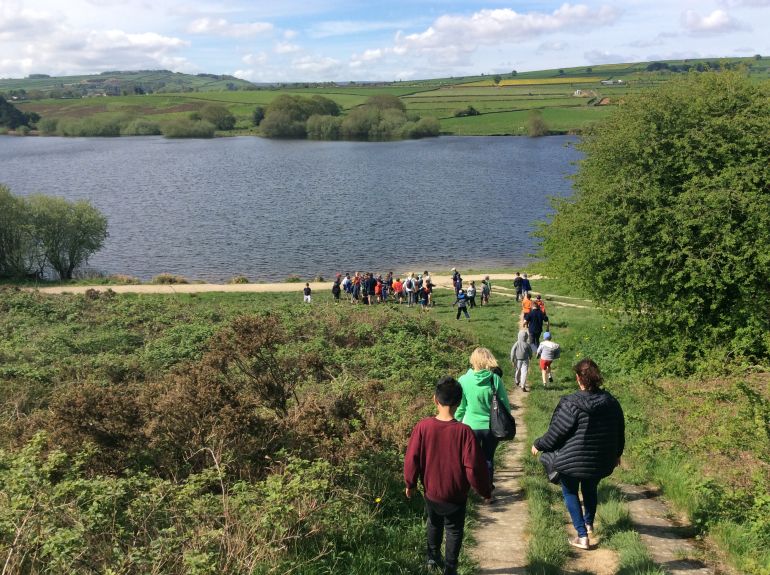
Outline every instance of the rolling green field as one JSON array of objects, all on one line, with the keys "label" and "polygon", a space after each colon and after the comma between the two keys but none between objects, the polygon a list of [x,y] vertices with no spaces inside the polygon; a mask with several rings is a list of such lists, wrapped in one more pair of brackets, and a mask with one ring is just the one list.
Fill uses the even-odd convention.
[{"label": "rolling green field", "polygon": [[[35,112],[43,118],[114,120],[124,123],[139,119],[162,123],[185,119],[208,104],[223,104],[237,119],[235,130],[218,134],[259,134],[259,129],[252,125],[252,113],[257,106],[266,106],[280,94],[321,95],[337,102],[345,113],[363,104],[368,97],[378,94],[388,94],[400,97],[410,112],[422,117],[433,116],[440,121],[442,133],[454,135],[525,135],[528,110],[541,110],[549,133],[579,133],[592,123],[600,121],[625,97],[651,89],[678,74],[667,69],[647,71],[650,62],[640,62],[501,74],[498,86],[489,75],[425,80],[387,84],[301,84],[260,87],[236,79],[155,72],[122,73],[121,79],[129,86],[161,86],[154,94],[75,98],[22,99],[16,103],[23,112]],[[107,74],[100,76],[0,80],[0,94],[21,89],[31,93],[50,90],[58,86],[99,86],[92,83],[111,78]],[[770,58],[733,58],[708,60],[666,61],[666,66],[678,67],[743,66],[757,81],[770,78]],[[481,115],[469,117],[455,117],[456,112],[469,106],[475,108]],[[623,81],[607,86],[601,81]]]}]

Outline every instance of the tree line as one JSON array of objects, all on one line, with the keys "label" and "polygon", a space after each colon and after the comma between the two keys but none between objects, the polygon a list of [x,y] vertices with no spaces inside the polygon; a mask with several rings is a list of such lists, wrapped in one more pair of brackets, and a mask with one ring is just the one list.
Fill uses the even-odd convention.
[{"label": "tree line", "polygon": [[86,200],[71,202],[62,198],[40,195],[25,197],[14,196],[6,186],[0,185],[0,278],[43,278],[53,271],[62,279],[71,279],[78,268],[87,262],[90,256],[101,248],[108,234],[106,217]]}]

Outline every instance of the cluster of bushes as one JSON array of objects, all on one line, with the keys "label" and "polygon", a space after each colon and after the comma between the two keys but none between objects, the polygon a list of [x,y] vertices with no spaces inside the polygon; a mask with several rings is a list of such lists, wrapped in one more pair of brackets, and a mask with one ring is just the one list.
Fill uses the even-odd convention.
[{"label": "cluster of bushes", "polygon": [[51,269],[62,279],[71,279],[76,269],[87,262],[90,256],[101,248],[107,236],[107,219],[86,200],[71,202],[61,198],[37,195],[25,198],[12,195],[7,187],[0,185],[0,278],[42,278]]},{"label": "cluster of bushes", "polygon": [[657,71],[667,71],[672,72],[687,73],[691,71],[702,72],[710,71],[731,70],[738,68],[743,64],[736,62],[730,62],[711,61],[703,63],[701,62],[694,64],[670,64],[666,62],[655,62],[651,63],[646,67],[646,71],[654,72]]},{"label": "cluster of bushes", "polygon": [[70,118],[57,119],[53,118],[44,118],[38,121],[37,127],[41,134],[75,137],[106,137],[162,135],[168,138],[213,138],[216,131],[229,131],[235,127],[236,117],[223,106],[213,104],[204,106],[200,111],[191,113],[188,117],[158,122],[142,118],[134,118],[120,117],[114,118],[98,116],[80,119]]},{"label": "cluster of bushes", "polygon": [[194,300],[174,303],[162,298],[59,297],[6,290],[0,293],[0,311],[2,328],[31,334],[27,345],[41,346],[41,354],[17,357],[0,371],[7,384],[1,389],[3,417],[0,426],[0,491],[8,496],[0,511],[0,550],[11,572],[132,572],[197,573],[326,572],[411,572],[420,558],[419,504],[403,499],[400,454],[413,421],[429,410],[432,385],[441,374],[458,372],[465,357],[463,340],[426,318],[409,318],[391,310],[363,310],[351,317],[350,310],[297,308],[227,319],[230,308]]},{"label": "cluster of bushes", "polygon": [[480,112],[469,104],[466,108],[461,108],[454,111],[453,116],[456,117],[464,117],[475,116],[480,115]]},{"label": "cluster of bushes", "polygon": [[275,99],[266,109],[264,118],[259,124],[263,135],[273,138],[306,138],[320,140],[347,140],[380,141],[399,139],[438,136],[440,131],[439,121],[431,117],[421,118],[407,113],[404,104],[399,98],[389,95],[378,95],[370,97],[363,105],[352,110],[344,117],[340,116],[341,111],[338,105],[330,99],[318,95],[308,98],[299,96],[283,95]]}]

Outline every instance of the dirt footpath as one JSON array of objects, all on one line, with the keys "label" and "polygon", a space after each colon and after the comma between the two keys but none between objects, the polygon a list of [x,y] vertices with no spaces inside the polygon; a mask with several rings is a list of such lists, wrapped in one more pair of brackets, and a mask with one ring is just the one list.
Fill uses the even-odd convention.
[{"label": "dirt footpath", "polygon": [[[160,285],[143,284],[139,285],[122,285],[62,286],[34,288],[27,288],[31,290],[37,289],[40,293],[59,294],[65,293],[76,294],[82,294],[89,290],[104,291],[111,290],[116,293],[161,294],[177,294],[218,292],[247,293],[301,292],[305,286],[304,282],[278,283],[215,284],[203,283]],[[511,281],[515,278],[514,274],[474,274],[463,277],[463,285],[467,286],[470,281],[475,281],[480,292],[480,281],[489,275],[494,290],[494,282],[503,280]],[[331,291],[332,281],[327,282],[310,282],[310,286],[314,293],[323,293]],[[451,289],[452,285],[451,276],[432,276],[432,281],[437,287]],[[540,279],[537,275],[531,279]]]}]

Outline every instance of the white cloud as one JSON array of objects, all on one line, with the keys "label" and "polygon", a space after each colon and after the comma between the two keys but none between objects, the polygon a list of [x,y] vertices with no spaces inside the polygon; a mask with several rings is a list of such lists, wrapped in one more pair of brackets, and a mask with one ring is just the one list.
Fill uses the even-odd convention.
[{"label": "white cloud", "polygon": [[273,24],[266,22],[236,23],[232,23],[223,18],[211,18],[205,17],[194,20],[188,27],[188,32],[195,34],[200,34],[233,37],[244,37],[260,35],[272,32],[274,28]]},{"label": "white cloud", "polygon": [[328,74],[338,69],[340,65],[339,61],[333,58],[327,57],[306,56],[292,60],[292,68],[299,72],[314,75],[321,75]]},{"label": "white cloud", "polygon": [[309,31],[310,36],[316,38],[323,38],[337,36],[357,35],[370,32],[374,32],[388,30],[396,30],[411,27],[415,23],[411,21],[362,21],[341,20],[337,21],[328,21],[320,22],[312,26]]},{"label": "white cloud", "polygon": [[255,54],[251,53],[247,54],[242,57],[242,61],[246,64],[250,66],[261,66],[266,64],[268,60],[267,54],[261,52]]},{"label": "white cloud", "polygon": [[287,42],[280,42],[275,45],[274,50],[275,54],[286,54],[295,53],[301,51],[301,47],[295,44]]},{"label": "white cloud", "polygon": [[733,31],[741,28],[741,25],[730,16],[726,11],[717,9],[705,16],[693,10],[688,10],[682,14],[681,22],[684,28],[693,34],[718,34]]},{"label": "white cloud", "polygon": [[510,9],[493,9],[482,10],[469,16],[444,15],[438,18],[429,28],[422,32],[408,35],[397,34],[395,50],[398,54],[436,52],[454,48],[459,51],[474,51],[479,45],[490,44],[505,44],[521,42],[530,38],[559,31],[573,29],[585,32],[589,29],[610,24],[618,18],[619,12],[615,8],[603,6],[596,10],[584,5],[565,4],[551,13],[534,12],[520,13]]},{"label": "white cloud", "polygon": [[289,29],[283,31],[283,36],[285,40],[291,40],[297,37],[298,36],[298,32],[294,30]]},{"label": "white cloud", "polygon": [[728,7],[770,7],[770,0],[719,0],[718,4]]}]

